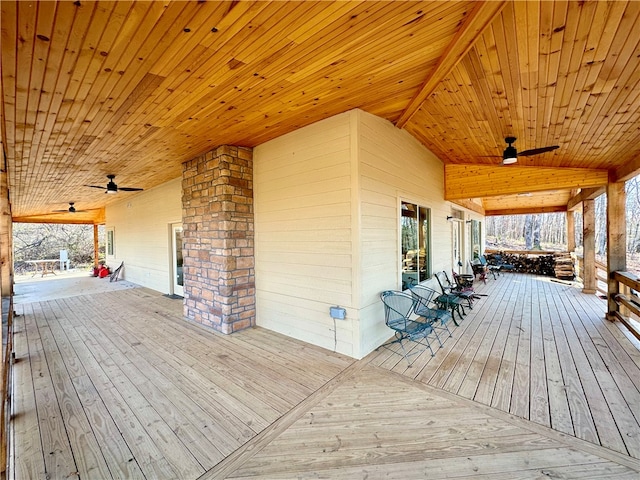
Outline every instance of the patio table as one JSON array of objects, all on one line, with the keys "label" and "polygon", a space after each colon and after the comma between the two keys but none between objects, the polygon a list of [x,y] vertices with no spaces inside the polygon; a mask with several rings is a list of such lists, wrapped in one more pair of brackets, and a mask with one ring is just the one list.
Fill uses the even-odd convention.
[{"label": "patio table", "polygon": [[54,270],[55,266],[61,260],[57,259],[39,259],[37,260],[27,260],[26,263],[30,263],[35,265],[35,270],[31,277],[33,277],[39,272],[41,272],[41,278],[48,274],[56,275]]}]

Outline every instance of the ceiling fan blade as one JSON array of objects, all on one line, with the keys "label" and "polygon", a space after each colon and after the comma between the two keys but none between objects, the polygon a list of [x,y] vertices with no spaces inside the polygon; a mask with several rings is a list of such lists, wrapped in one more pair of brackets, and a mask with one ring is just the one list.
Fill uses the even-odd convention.
[{"label": "ceiling fan blade", "polygon": [[145,189],[140,188],[122,187],[118,187],[118,190],[127,191],[141,191]]},{"label": "ceiling fan blade", "polygon": [[519,156],[528,156],[540,154],[555,150],[559,148],[559,147],[560,146],[556,145],[554,146],[550,146],[532,149],[523,151],[518,153]]},{"label": "ceiling fan blade", "polygon": [[105,189],[107,188],[103,186],[89,185],[85,185],[83,186],[88,187],[101,189]]}]

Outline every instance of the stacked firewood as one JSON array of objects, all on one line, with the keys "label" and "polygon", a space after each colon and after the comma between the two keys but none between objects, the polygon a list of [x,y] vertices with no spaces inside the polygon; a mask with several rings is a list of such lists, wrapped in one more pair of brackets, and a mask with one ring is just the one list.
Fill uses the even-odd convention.
[{"label": "stacked firewood", "polygon": [[[569,254],[551,254],[514,254],[501,252],[502,260],[503,264],[513,265],[513,271],[532,274],[550,276],[566,279],[574,276],[572,259]],[[492,256],[488,254],[488,259]]]},{"label": "stacked firewood", "polygon": [[555,264],[554,271],[555,277],[559,279],[563,279],[572,280],[575,276],[573,259],[571,257],[570,253],[563,252],[555,254]]}]

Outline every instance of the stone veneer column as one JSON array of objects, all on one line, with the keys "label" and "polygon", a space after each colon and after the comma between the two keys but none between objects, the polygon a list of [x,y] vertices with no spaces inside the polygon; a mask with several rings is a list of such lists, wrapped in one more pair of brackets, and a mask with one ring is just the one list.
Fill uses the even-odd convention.
[{"label": "stone veneer column", "polygon": [[255,325],[255,283],[252,149],[225,145],[184,163],[182,180],[184,281],[184,313],[187,318],[226,334]]}]

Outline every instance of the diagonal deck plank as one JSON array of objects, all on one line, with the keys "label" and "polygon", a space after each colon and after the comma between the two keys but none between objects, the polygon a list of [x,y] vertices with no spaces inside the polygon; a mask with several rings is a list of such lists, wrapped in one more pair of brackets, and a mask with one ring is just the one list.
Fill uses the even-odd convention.
[{"label": "diagonal deck plank", "polygon": [[638,412],[640,359],[635,344],[615,325],[603,320],[604,304],[595,297],[582,295],[577,288],[526,275],[506,274],[476,287],[484,295],[432,358],[426,351],[416,357],[411,368],[401,356],[383,348],[359,362],[257,327],[229,336],[209,332],[182,319],[182,304],[141,287],[16,305],[13,443],[14,479],[46,477],[194,479],[249,478],[455,478],[638,478]]},{"label": "diagonal deck plank", "polygon": [[615,472],[618,478],[634,478],[636,462],[630,461],[626,468],[618,468],[625,458],[614,454],[595,455],[586,442],[556,435],[546,435],[538,429],[528,429],[529,423],[506,415],[494,415],[491,409],[483,409],[477,404],[370,366],[348,379],[232,473],[223,478],[245,479],[316,478],[427,478],[431,479],[486,476],[513,478],[521,469],[557,478],[580,465],[581,472],[589,471]]}]

